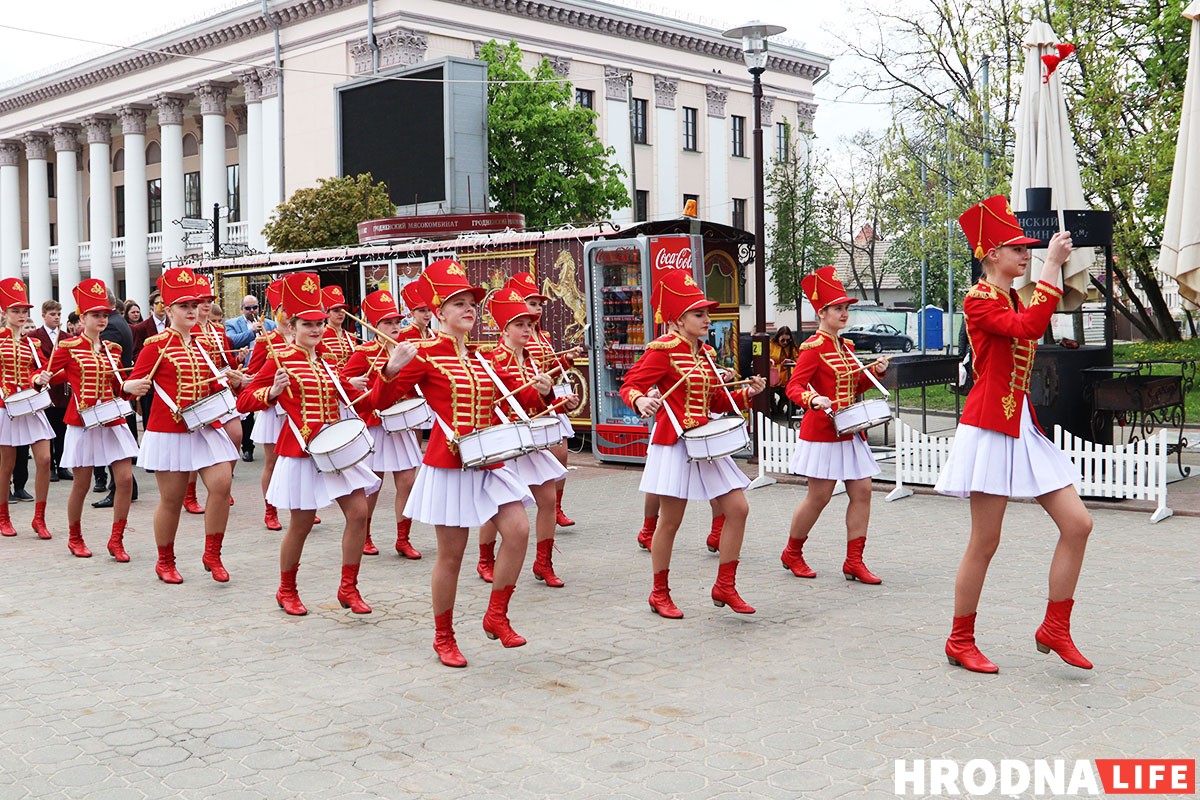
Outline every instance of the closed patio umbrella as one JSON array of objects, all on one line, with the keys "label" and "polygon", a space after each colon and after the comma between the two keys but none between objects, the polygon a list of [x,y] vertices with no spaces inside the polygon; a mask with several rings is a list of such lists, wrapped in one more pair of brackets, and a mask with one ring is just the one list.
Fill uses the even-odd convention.
[{"label": "closed patio umbrella", "polygon": [[1158,267],[1161,272],[1178,280],[1180,295],[1195,305],[1200,305],[1200,99],[1196,96],[1200,88],[1200,0],[1195,0],[1182,14],[1191,21],[1190,48],[1182,111]]}]

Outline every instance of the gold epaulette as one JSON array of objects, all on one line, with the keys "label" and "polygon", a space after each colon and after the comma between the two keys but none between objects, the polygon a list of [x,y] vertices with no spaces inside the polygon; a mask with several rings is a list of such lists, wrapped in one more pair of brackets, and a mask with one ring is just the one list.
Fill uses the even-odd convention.
[{"label": "gold epaulette", "polygon": [[841,345],[849,351],[853,352],[855,348],[854,342],[852,340],[845,338],[840,338],[839,336]]},{"label": "gold epaulette", "polygon": [[714,347],[706,342],[701,344],[701,351],[707,355],[712,356],[716,354],[716,351]]},{"label": "gold epaulette", "polygon": [[986,284],[975,284],[967,293],[967,298],[973,298],[994,300],[999,296],[996,289]]},{"label": "gold epaulette", "polygon": [[475,352],[487,355],[497,350],[499,345],[495,343],[485,343],[487,344],[482,344],[477,347]]},{"label": "gold epaulette", "polygon": [[119,355],[122,351],[122,345],[118,343],[105,340],[105,344],[109,351]]},{"label": "gold epaulette", "polygon": [[799,350],[802,351],[818,347],[822,344],[823,338],[819,334],[815,334],[799,345]]},{"label": "gold epaulette", "polygon": [[68,349],[80,346],[84,344],[84,336],[74,336],[69,338],[60,339],[57,345],[58,348],[66,348]]},{"label": "gold epaulette", "polygon": [[156,343],[170,338],[171,333],[170,330],[164,330],[163,332],[147,338],[144,341],[144,345]]},{"label": "gold epaulette", "polygon": [[680,340],[677,334],[668,334],[652,341],[646,345],[646,348],[652,350],[670,350],[674,348],[678,345]]},{"label": "gold epaulette", "polygon": [[439,336],[438,338],[426,339],[410,340],[411,343],[415,345],[419,349],[428,349],[436,345],[440,344],[442,340]]}]

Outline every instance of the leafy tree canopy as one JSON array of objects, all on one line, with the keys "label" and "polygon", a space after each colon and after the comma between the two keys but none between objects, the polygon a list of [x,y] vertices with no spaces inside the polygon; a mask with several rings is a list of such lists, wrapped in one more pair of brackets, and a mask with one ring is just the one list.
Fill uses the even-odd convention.
[{"label": "leafy tree canopy", "polygon": [[385,183],[375,183],[369,172],[355,176],[319,179],[316,186],[297,190],[289,200],[279,205],[264,228],[265,238],[272,249],[278,251],[298,250],[358,244],[357,223],[368,220],[394,216],[394,209]]}]

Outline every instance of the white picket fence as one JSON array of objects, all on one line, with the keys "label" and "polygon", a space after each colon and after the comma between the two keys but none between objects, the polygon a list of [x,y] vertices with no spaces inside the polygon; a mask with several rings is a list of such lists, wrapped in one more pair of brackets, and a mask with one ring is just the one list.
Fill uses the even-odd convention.
[{"label": "white picket fence", "polygon": [[953,436],[930,436],[911,427],[899,419],[893,419],[896,441],[895,464],[896,468],[895,487],[886,497],[886,501],[892,501],[913,495],[913,490],[904,484],[934,485],[949,456],[953,443]]},{"label": "white picket fence", "polygon": [[[789,474],[791,460],[797,447],[798,433],[791,425],[782,425],[765,417],[760,413],[756,413],[757,437],[759,453],[759,465],[758,476],[750,484],[749,489],[759,488],[778,482],[768,474]],[[843,481],[837,481],[834,490],[835,495],[845,492],[845,487]]]}]

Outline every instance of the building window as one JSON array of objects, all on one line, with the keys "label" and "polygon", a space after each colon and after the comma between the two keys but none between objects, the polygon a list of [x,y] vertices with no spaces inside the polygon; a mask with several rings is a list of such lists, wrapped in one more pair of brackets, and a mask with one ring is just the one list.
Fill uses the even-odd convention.
[{"label": "building window", "polygon": [[125,189],[124,185],[119,185],[114,188],[114,209],[116,229],[116,237],[122,237],[125,235],[126,208],[125,199]]},{"label": "building window", "polygon": [[635,206],[634,210],[635,222],[643,222],[648,220],[648,212],[649,192],[646,190],[637,190],[635,193]]},{"label": "building window", "polygon": [[788,156],[788,126],[783,123],[776,123],[776,159],[781,162],[786,160]]},{"label": "building window", "polygon": [[594,110],[594,90],[578,89],[575,90],[575,100],[577,105],[585,108]]},{"label": "building window", "polygon": [[746,199],[742,198],[733,198],[732,221],[732,226],[737,229],[746,230]]},{"label": "building window", "polygon": [[151,233],[157,233],[162,231],[162,210],[161,187],[161,179],[154,179],[147,182],[148,194],[148,231]]},{"label": "building window", "polygon": [[151,141],[146,148],[146,161],[147,165],[157,164],[161,162],[161,149],[160,144],[156,141]]},{"label": "building window", "polygon": [[648,139],[647,121],[648,119],[648,102],[646,99],[634,98],[633,100],[631,125],[633,130],[633,139],[635,144],[648,144]]},{"label": "building window", "polygon": [[731,118],[731,138],[732,156],[737,157],[745,157],[745,141],[746,119],[744,116],[739,116],[733,115]]},{"label": "building window", "polygon": [[201,191],[200,172],[184,173],[184,187],[185,205],[184,216],[188,218],[202,218],[201,199]]},{"label": "building window", "polygon": [[227,195],[228,221],[231,223],[240,222],[240,172],[238,163],[227,166]]},{"label": "building window", "polygon": [[113,172],[124,172],[125,158],[124,149],[121,148],[116,150],[113,156],[113,164],[112,168]]},{"label": "building window", "polygon": [[695,194],[683,194],[683,203],[681,210],[686,208],[689,201],[695,201],[697,216],[700,217],[699,202],[699,195]]},{"label": "building window", "polygon": [[199,144],[196,136],[191,133],[186,133],[182,139],[182,152],[184,157],[195,156],[199,154]]},{"label": "building window", "polygon": [[47,161],[47,176],[48,198],[56,198],[55,167],[55,161]]},{"label": "building window", "polygon": [[698,113],[697,108],[683,107],[683,149],[687,151],[698,151]]}]

